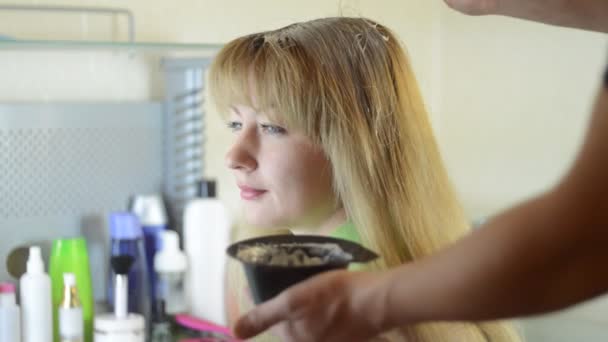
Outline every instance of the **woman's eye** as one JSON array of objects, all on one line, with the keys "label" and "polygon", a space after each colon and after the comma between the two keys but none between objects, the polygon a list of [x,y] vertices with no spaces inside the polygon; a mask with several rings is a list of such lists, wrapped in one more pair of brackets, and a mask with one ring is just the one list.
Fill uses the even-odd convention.
[{"label": "woman's eye", "polygon": [[260,125],[263,131],[263,132],[274,135],[281,135],[286,133],[287,132],[286,129],[283,128],[279,126],[267,124],[262,124]]},{"label": "woman's eye", "polygon": [[241,129],[243,124],[237,121],[231,121],[227,123],[227,127],[232,131],[235,132]]}]

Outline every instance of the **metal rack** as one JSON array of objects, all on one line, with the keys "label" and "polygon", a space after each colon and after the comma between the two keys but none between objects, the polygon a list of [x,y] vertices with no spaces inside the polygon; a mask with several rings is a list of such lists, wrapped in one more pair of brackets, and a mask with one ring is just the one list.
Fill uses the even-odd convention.
[{"label": "metal rack", "polygon": [[[0,10],[45,10],[126,15],[129,20],[129,42],[0,40],[0,75],[13,70],[13,82],[5,77],[0,80],[0,137],[0,231],[3,236],[0,240],[0,281],[12,279],[4,262],[16,248],[34,243],[42,246],[43,254],[48,255],[51,241],[59,237],[84,235],[87,239],[93,272],[94,292],[99,300],[103,298],[106,279],[107,228],[106,217],[110,211],[125,210],[130,195],[145,193],[163,193],[169,207],[174,226],[179,227],[184,204],[196,194],[196,181],[203,175],[206,108],[204,98],[205,74],[220,44],[135,43],[134,19],[130,11],[119,9],[37,7],[0,5]],[[62,84],[77,93],[88,86],[95,95],[102,89],[112,90],[131,67],[142,69],[123,77],[136,78],[142,94],[121,100],[73,100],[67,95],[52,97],[55,84]],[[121,67],[109,84],[95,84],[95,77],[117,65]],[[20,87],[26,98],[13,99],[1,90]],[[60,67],[49,65],[49,54],[55,62],[65,56],[68,61]],[[74,72],[78,75],[66,80],[66,71]],[[93,68],[92,76],[78,73]],[[50,70],[48,75],[39,72],[40,68]],[[83,64],[79,69],[72,63]]]}]

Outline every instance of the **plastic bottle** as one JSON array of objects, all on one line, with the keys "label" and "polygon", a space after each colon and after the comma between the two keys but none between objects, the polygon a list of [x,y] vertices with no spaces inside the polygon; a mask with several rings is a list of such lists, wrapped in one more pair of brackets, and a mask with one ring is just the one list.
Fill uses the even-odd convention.
[{"label": "plastic bottle", "polygon": [[125,254],[123,255],[114,255],[111,259],[111,266],[115,275],[113,279],[116,295],[114,299],[114,310],[113,314],[104,314],[100,315],[95,318],[95,342],[144,342],[146,336],[145,331],[145,323],[142,315],[128,312],[127,305],[129,296],[128,289],[129,280],[128,275],[135,260],[131,255]]},{"label": "plastic bottle", "polygon": [[64,279],[63,295],[61,303],[58,309],[59,321],[59,336],[61,342],[80,342],[84,341],[84,325],[83,312],[78,293],[75,274],[71,273],[64,273],[63,277]]},{"label": "plastic bottle", "polygon": [[49,274],[51,278],[53,304],[54,336],[54,341],[59,341],[59,311],[64,295],[64,273],[70,273],[74,274],[78,288],[79,299],[81,304],[84,322],[85,342],[93,342],[93,330],[94,304],[91,271],[88,254],[87,243],[84,238],[64,238],[54,240],[49,263]]},{"label": "plastic bottle", "polygon": [[[137,217],[133,213],[123,212],[115,212],[110,215],[111,257],[122,255],[128,255],[132,257],[133,261],[128,274],[128,284],[127,288],[128,294],[127,311],[143,315],[147,322],[150,322],[151,314],[150,290],[148,286],[149,274],[146,257],[143,244],[143,233]],[[108,303],[111,309],[114,310],[114,279],[116,274],[111,267],[108,290]]]},{"label": "plastic bottle", "polygon": [[225,301],[225,279],[226,249],[229,244],[230,223],[225,207],[216,197],[216,182],[211,180],[201,180],[198,184],[198,197],[188,203],[184,212],[184,245],[186,254],[188,258],[188,271],[186,275],[186,292],[191,308],[192,315],[212,321],[219,324],[226,324]]},{"label": "plastic bottle", "polygon": [[164,313],[169,315],[173,315],[186,312],[187,308],[184,289],[184,279],[187,268],[187,260],[186,255],[179,249],[179,239],[178,234],[174,231],[166,231],[161,234],[162,242],[162,249],[155,255],[154,262],[154,268],[157,275],[157,291],[156,295],[157,299],[163,301]]},{"label": "plastic bottle", "polygon": [[45,272],[40,247],[36,246],[29,247],[29,254],[26,267],[26,271],[20,279],[20,294],[22,330],[23,342],[49,342],[53,340],[53,326],[51,288],[51,281],[49,276]]},{"label": "plastic bottle", "polygon": [[20,307],[16,303],[15,286],[10,283],[0,283],[0,342],[10,342],[21,341]]},{"label": "plastic bottle", "polygon": [[[156,303],[156,299],[157,277],[155,272],[153,272],[154,266],[154,256],[160,249],[162,244],[161,235],[168,228],[168,220],[165,206],[162,199],[161,195],[156,194],[150,195],[137,195],[133,197],[129,210],[138,216],[143,232],[144,240],[144,245],[149,273],[148,286],[150,290],[150,303]],[[151,308],[152,320],[157,320],[159,316],[156,311],[156,307],[154,304]]]}]

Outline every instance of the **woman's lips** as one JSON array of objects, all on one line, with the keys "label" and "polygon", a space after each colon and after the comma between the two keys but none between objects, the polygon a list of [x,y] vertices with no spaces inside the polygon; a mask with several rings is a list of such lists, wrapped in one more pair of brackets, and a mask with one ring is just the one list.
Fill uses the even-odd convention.
[{"label": "woman's lips", "polygon": [[240,195],[242,199],[247,200],[254,200],[258,198],[268,191],[264,190],[253,188],[247,186],[239,185],[239,189],[241,190]]}]

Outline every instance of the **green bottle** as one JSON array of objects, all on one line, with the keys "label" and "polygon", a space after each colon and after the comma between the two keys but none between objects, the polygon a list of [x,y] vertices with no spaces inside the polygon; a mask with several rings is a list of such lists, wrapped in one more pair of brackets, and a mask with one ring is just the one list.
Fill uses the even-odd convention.
[{"label": "green bottle", "polygon": [[75,276],[82,308],[84,323],[85,342],[93,342],[93,326],[94,304],[89,261],[85,238],[72,238],[54,240],[52,248],[50,259],[49,273],[51,278],[52,288],[53,315],[54,333],[54,341],[59,342],[58,315],[58,309],[62,301],[64,283],[63,276],[64,273],[73,273]]}]

